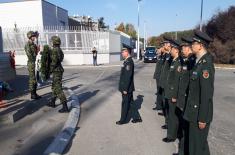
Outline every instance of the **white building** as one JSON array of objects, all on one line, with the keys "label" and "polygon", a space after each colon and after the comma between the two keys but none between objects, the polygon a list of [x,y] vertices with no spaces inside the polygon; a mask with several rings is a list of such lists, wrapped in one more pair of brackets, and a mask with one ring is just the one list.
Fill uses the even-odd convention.
[{"label": "white building", "polygon": [[17,1],[1,3],[0,1],[0,25],[2,28],[27,27],[36,27],[57,26],[68,26],[68,11],[44,0],[27,0],[23,1]]}]

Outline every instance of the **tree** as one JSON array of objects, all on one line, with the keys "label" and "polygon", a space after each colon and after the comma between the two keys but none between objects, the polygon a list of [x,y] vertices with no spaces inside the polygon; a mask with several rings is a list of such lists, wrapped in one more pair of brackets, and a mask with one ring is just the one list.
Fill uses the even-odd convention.
[{"label": "tree", "polygon": [[124,23],[122,23],[117,27],[116,26],[115,30],[120,31],[125,33],[125,28]]},{"label": "tree", "polygon": [[127,34],[133,38],[134,39],[138,38],[137,37],[137,33],[135,29],[134,25],[129,23],[125,24],[123,22],[119,24],[120,25],[116,27],[115,30],[120,31]]},{"label": "tree", "polygon": [[105,24],[104,19],[104,17],[100,17],[98,20],[98,25],[99,31],[101,29],[105,29],[109,27],[109,26]]},{"label": "tree", "polygon": [[127,23],[125,27],[125,33],[129,35],[133,38],[136,39],[137,37],[137,33],[133,24],[131,24]]}]

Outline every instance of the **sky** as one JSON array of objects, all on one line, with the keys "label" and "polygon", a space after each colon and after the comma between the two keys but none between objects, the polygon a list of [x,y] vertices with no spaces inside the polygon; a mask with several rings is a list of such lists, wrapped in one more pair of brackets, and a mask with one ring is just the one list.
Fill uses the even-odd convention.
[{"label": "sky", "polygon": [[[146,30],[148,36],[154,36],[159,35],[165,32],[183,30],[192,29],[196,27],[200,22],[200,16],[201,0],[142,0],[140,3],[140,33],[143,37],[144,27],[144,20],[146,23]],[[106,23],[113,29],[116,25],[121,23],[121,22],[134,24],[137,29],[137,4],[138,0],[46,0],[65,9],[69,11],[69,15],[88,15],[93,17],[96,19],[100,17],[104,17]],[[235,5],[235,0],[204,0],[204,5],[203,22],[207,22],[218,10],[225,10],[230,7],[228,6]]]}]

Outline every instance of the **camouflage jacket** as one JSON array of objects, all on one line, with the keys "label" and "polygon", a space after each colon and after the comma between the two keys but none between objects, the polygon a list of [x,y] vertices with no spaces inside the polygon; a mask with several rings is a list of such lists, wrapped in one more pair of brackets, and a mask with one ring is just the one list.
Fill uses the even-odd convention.
[{"label": "camouflage jacket", "polygon": [[61,63],[62,63],[63,59],[64,59],[64,55],[63,52],[60,47],[53,47],[52,51],[51,52],[51,57],[50,55],[51,59],[50,70],[52,72],[64,72],[64,70]]},{"label": "camouflage jacket", "polygon": [[25,51],[28,58],[28,63],[35,63],[37,54],[37,49],[36,44],[35,44],[32,42],[27,42],[27,44],[25,46]]}]

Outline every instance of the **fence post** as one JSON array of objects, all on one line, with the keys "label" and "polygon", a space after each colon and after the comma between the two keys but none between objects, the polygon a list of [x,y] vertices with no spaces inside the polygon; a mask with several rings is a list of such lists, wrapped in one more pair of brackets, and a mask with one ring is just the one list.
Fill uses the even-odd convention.
[{"label": "fence post", "polygon": [[75,42],[74,40],[75,44],[75,48],[77,51],[77,32],[76,34],[77,31],[75,29],[74,33],[75,31],[74,35],[75,33]]},{"label": "fence post", "polygon": [[3,45],[2,32],[2,28],[0,26],[0,53],[4,52],[3,51]]},{"label": "fence post", "polygon": [[65,30],[65,37],[66,49],[68,52],[68,33],[67,32],[69,31]]}]

